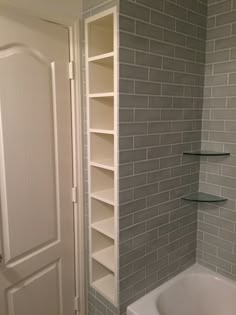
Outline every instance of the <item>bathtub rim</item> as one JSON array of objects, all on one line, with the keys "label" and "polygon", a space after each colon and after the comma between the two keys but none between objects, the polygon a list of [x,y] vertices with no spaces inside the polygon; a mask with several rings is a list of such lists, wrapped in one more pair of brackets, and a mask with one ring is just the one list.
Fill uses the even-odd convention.
[{"label": "bathtub rim", "polygon": [[235,281],[220,274],[197,263],[196,263],[180,273],[174,277],[148,293],[127,307],[127,315],[141,315],[140,310],[143,304],[147,305],[147,304],[152,307],[150,310],[150,315],[160,315],[155,305],[155,311],[153,307],[156,303],[152,303],[154,304],[148,303],[153,301],[153,297],[155,296],[155,301],[160,295],[160,294],[170,287],[172,284],[188,275],[203,275],[205,274],[212,277],[216,280],[218,281],[222,281],[228,285],[230,285],[236,288],[236,281]]}]

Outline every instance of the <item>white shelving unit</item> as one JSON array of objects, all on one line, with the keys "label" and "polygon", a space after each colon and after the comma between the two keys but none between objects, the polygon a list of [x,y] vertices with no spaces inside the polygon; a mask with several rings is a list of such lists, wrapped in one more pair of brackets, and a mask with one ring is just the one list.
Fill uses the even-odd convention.
[{"label": "white shelving unit", "polygon": [[89,219],[90,267],[90,284],[102,295],[115,305],[117,305],[118,296],[118,168],[118,88],[118,60],[117,56],[118,52],[117,27],[117,12],[115,7],[104,12],[89,18],[85,21],[86,41],[86,71],[88,127],[87,125],[88,137],[89,183]]}]

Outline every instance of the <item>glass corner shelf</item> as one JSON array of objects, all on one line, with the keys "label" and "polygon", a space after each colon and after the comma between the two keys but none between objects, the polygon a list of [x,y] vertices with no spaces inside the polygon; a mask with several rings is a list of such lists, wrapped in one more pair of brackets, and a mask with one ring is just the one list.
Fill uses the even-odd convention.
[{"label": "glass corner shelf", "polygon": [[227,199],[226,198],[214,195],[201,192],[197,192],[190,194],[186,196],[182,197],[183,200],[199,202],[220,202],[227,201]]},{"label": "glass corner shelf", "polygon": [[188,155],[203,156],[228,156],[231,154],[228,152],[224,152],[210,151],[204,150],[201,150],[197,151],[191,151],[183,152],[184,155]]}]

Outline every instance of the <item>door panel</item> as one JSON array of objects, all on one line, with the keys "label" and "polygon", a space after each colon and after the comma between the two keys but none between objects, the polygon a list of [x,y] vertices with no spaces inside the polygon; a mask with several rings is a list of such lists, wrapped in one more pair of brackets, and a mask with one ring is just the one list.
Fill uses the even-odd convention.
[{"label": "door panel", "polygon": [[74,268],[73,229],[73,208],[71,195],[72,179],[71,116],[69,78],[68,74],[69,48],[68,30],[58,25],[22,16],[5,16],[0,14],[0,176],[1,210],[0,231],[1,245],[4,262],[0,268],[0,315],[74,315]]},{"label": "door panel", "polygon": [[[2,93],[0,102],[2,131],[2,159],[5,170],[5,195],[0,196],[5,200],[2,210],[4,227],[6,231],[4,249],[6,263],[28,252],[29,253],[45,244],[56,240],[58,227],[57,212],[56,174],[58,173],[55,158],[55,143],[54,138],[55,132],[52,81],[52,69],[51,64],[37,58],[30,50],[21,51],[14,46],[9,52],[1,51],[0,56],[5,54],[5,58],[0,58],[0,72],[6,74],[3,78],[0,74],[0,86],[3,91],[8,91],[9,86],[14,87],[14,93]],[[20,79],[24,72],[24,80]]]},{"label": "door panel", "polygon": [[[10,289],[7,294],[9,314],[12,315],[23,315],[28,314],[39,315],[46,314],[57,315],[61,314],[60,295],[60,281],[59,277],[60,275],[58,263],[56,263],[49,267],[48,267],[35,275],[18,284],[18,285]],[[50,294],[46,291],[45,292],[45,287],[48,287]],[[30,292],[30,304],[29,301],[29,296],[28,292]]]}]

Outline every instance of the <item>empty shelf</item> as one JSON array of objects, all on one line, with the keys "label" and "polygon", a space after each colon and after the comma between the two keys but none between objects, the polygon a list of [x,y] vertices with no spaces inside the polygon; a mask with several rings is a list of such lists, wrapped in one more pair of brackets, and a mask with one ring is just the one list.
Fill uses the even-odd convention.
[{"label": "empty shelf", "polygon": [[114,246],[111,246],[109,247],[99,251],[92,254],[92,258],[103,265],[104,266],[108,269],[112,271],[113,273],[115,270],[115,264],[114,257],[115,253],[114,250]]},{"label": "empty shelf", "polygon": [[88,58],[89,63],[90,62],[94,62],[110,66],[114,65],[113,64],[113,62],[114,52],[109,52],[111,53],[108,53],[92,57]]},{"label": "empty shelf", "polygon": [[91,161],[90,165],[91,164],[93,166],[98,167],[109,170],[114,171],[114,161],[112,160],[103,160],[99,161]]},{"label": "empty shelf", "polygon": [[214,195],[201,192],[195,192],[197,193],[193,193],[182,198],[184,200],[190,201],[203,202],[218,202],[227,201],[227,199],[223,197],[217,196]]},{"label": "empty shelf", "polygon": [[111,205],[114,205],[114,189],[108,189],[110,190],[106,190],[93,193],[91,195],[92,198],[102,201]]},{"label": "empty shelf", "polygon": [[89,97],[92,98],[101,98],[110,97],[114,97],[114,92],[109,92],[107,93],[95,93],[89,94]]},{"label": "empty shelf", "polygon": [[93,229],[107,236],[112,239],[116,238],[115,237],[114,232],[114,218],[110,218],[108,219],[94,223],[91,225]]},{"label": "empty shelf", "polygon": [[113,135],[114,134],[114,130],[102,129],[90,129],[91,134],[92,133],[107,134]]},{"label": "empty shelf", "polygon": [[110,275],[105,276],[105,277],[95,281],[93,283],[94,288],[100,293],[106,296],[109,301],[113,303],[115,302],[115,285],[114,276],[109,274]]},{"label": "empty shelf", "polygon": [[228,156],[231,154],[227,152],[208,151],[202,150],[200,151],[195,151],[183,152],[184,155],[188,155],[203,156]]}]

